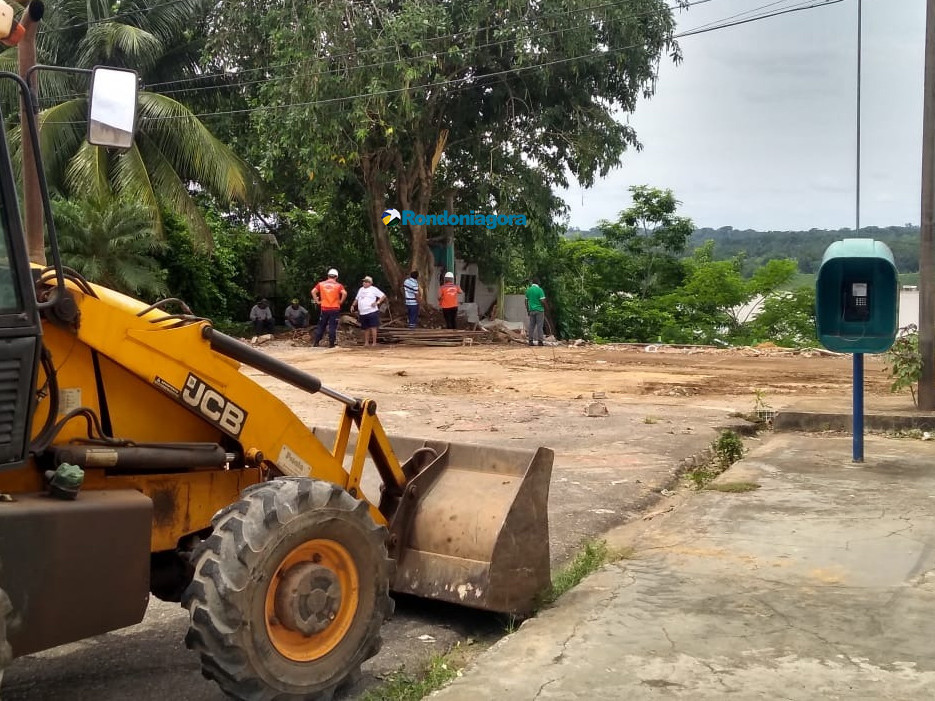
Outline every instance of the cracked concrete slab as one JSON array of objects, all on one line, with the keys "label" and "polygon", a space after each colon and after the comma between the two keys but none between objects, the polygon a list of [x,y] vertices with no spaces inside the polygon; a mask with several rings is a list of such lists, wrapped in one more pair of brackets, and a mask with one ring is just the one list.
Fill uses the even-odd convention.
[{"label": "cracked concrete slab", "polygon": [[935,699],[935,657],[931,650],[930,621],[935,605],[935,444],[923,441],[867,436],[864,464],[852,464],[850,438],[795,434],[773,434],[717,480],[721,482],[753,482],[761,487],[745,494],[705,491],[691,495],[679,507],[647,523],[626,526],[608,536],[611,546],[634,546],[634,557],[603,567],[545,611],[483,654],[453,684],[430,697],[439,701],[485,698],[536,699],[723,699],[727,694],[739,699]]}]

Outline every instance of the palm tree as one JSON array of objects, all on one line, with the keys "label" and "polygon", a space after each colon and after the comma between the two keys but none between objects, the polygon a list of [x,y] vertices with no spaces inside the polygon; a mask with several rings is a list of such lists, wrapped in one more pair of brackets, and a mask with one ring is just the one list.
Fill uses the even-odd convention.
[{"label": "palm tree", "polygon": [[63,262],[91,281],[132,296],[141,295],[160,297],[167,293],[165,273],[155,257],[167,245],[155,236],[152,219],[144,206],[138,202],[109,198],[79,200],[53,200],[53,211]]},{"label": "palm tree", "polygon": [[[97,199],[113,196],[142,203],[152,219],[156,236],[162,236],[161,207],[181,215],[198,239],[210,244],[211,233],[189,190],[205,190],[224,204],[248,203],[258,190],[259,179],[254,170],[219,140],[186,105],[168,95],[142,89],[139,96],[138,129],[133,147],[119,154],[88,144],[85,138],[88,108],[87,79],[49,73],[40,78],[39,90],[44,108],[40,114],[42,155],[50,187],[59,194]],[[210,0],[125,0],[115,3],[98,0],[58,0],[48,13],[38,38],[39,61],[46,64],[90,68],[99,64],[138,70],[144,85],[198,76]],[[0,70],[15,67],[15,48],[0,53]],[[19,127],[12,130],[11,141],[18,145]]]}]

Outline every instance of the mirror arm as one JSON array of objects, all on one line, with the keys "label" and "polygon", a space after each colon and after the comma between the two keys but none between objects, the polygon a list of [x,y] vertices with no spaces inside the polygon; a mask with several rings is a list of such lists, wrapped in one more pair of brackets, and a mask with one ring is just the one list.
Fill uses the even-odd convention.
[{"label": "mirror arm", "polygon": [[[63,294],[66,290],[63,269],[52,212],[51,205],[44,168],[42,162],[38,125],[35,113],[31,110],[24,110],[27,118],[29,137],[32,144],[34,155],[34,163],[37,173],[48,235],[56,277],[56,283]],[[10,78],[18,84],[23,99],[35,104],[34,95],[26,81],[16,73],[1,71],[0,78]],[[53,306],[57,300],[56,296],[46,302],[42,302],[37,305],[40,309]]]},{"label": "mirror arm", "polygon": [[[27,86],[32,84],[32,78],[34,74],[40,70],[46,70],[74,74],[91,75],[94,70],[79,68],[36,64],[28,69],[26,73],[26,78]],[[39,114],[39,106],[36,92],[29,89],[30,103],[35,114]]]}]

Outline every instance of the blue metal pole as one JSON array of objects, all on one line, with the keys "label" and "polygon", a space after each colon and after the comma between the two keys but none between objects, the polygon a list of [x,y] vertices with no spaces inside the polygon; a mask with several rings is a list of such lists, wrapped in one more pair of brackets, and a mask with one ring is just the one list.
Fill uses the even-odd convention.
[{"label": "blue metal pole", "polygon": [[853,358],[853,462],[863,462],[864,453],[863,448],[864,412],[863,404],[864,364],[863,353],[854,353]]}]

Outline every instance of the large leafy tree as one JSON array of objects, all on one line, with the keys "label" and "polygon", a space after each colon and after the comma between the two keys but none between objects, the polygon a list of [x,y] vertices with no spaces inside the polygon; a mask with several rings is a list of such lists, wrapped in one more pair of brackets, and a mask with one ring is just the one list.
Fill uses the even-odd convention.
[{"label": "large leafy tree", "polygon": [[[139,94],[137,136],[130,150],[118,153],[88,144],[85,139],[88,108],[88,79],[44,73],[40,81],[42,156],[51,188],[67,196],[78,195],[98,200],[111,195],[140,202],[153,220],[155,235],[163,235],[162,208],[182,216],[198,239],[210,241],[210,229],[192,197],[192,187],[209,192],[224,204],[246,203],[256,191],[257,177],[251,167],[216,137],[180,98],[197,98],[193,93],[165,94],[145,89]],[[199,73],[210,0],[122,0],[116,3],[99,0],[60,0],[48,8],[38,39],[38,55],[40,63],[86,68],[101,64],[136,69],[145,85],[190,79]],[[15,69],[16,48],[0,52],[0,68]],[[19,128],[13,130],[13,142],[18,144]]]},{"label": "large leafy tree", "polygon": [[626,253],[629,259],[629,270],[621,271],[631,282],[624,289],[645,298],[670,290],[681,282],[684,272],[680,258],[694,229],[692,219],[676,214],[679,203],[671,190],[641,185],[629,187],[633,205],[621,212],[616,222],[601,221],[597,227],[604,237]]},{"label": "large leafy tree", "polygon": [[640,185],[629,188],[633,204],[620,212],[616,221],[601,220],[597,226],[600,236],[561,241],[546,267],[555,281],[552,297],[559,316],[558,323],[564,333],[584,335],[593,322],[599,323],[598,335],[630,339],[656,338],[662,328],[673,321],[672,313],[654,303],[644,305],[641,300],[649,300],[673,291],[682,283],[686,275],[686,266],[682,257],[694,227],[691,219],[677,213],[679,203],[671,190]]},{"label": "large leafy tree", "polygon": [[[625,150],[638,146],[636,133],[617,115],[633,111],[639,98],[653,94],[657,63],[665,53],[678,59],[672,12],[665,0],[594,4],[591,0],[545,0],[532,4],[524,0],[374,0],[366,3],[325,0],[315,2],[235,0],[219,4],[212,50],[228,68],[244,71],[246,98],[255,108],[251,125],[262,138],[256,142],[257,161],[267,178],[287,181],[295,198],[333,174],[352,175],[362,182],[372,239],[382,266],[394,291],[406,273],[380,216],[387,206],[428,214],[450,201],[462,214],[471,208],[511,214],[503,208],[537,204],[541,210],[551,186],[567,184],[569,173],[586,186],[618,164]],[[428,226],[414,223],[408,227],[409,265],[426,272],[431,263]],[[534,176],[546,189],[524,186]]]}]

